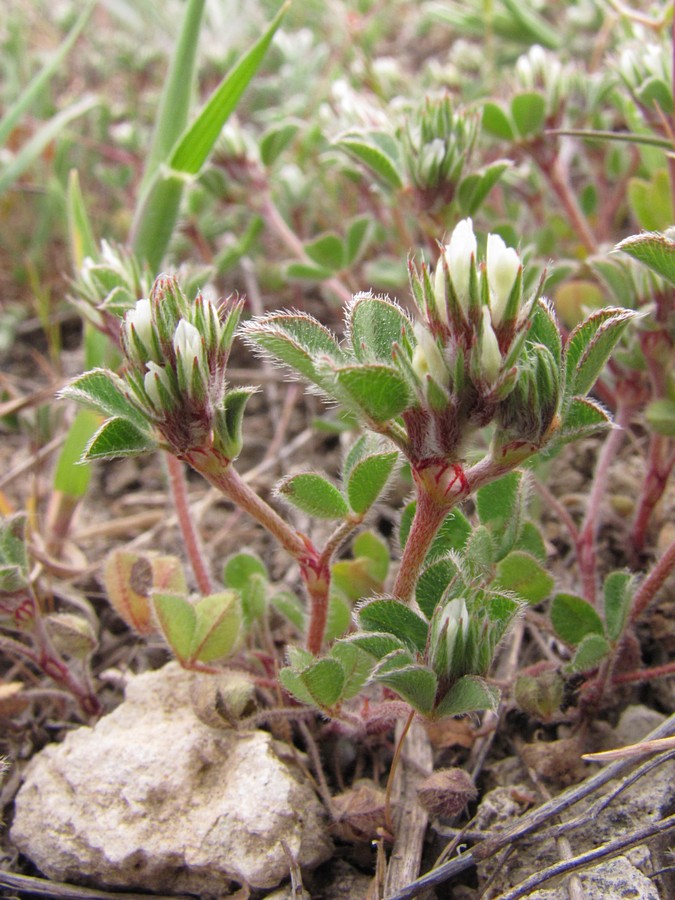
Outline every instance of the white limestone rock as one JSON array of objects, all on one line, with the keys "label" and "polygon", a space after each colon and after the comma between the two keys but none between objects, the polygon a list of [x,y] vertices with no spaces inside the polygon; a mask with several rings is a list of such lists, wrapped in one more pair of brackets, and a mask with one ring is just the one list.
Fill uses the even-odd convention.
[{"label": "white limestone rock", "polygon": [[191,676],[173,662],[159,671],[134,677],[127,686],[125,702],[92,728],[84,727],[70,733],[61,745],[49,745],[31,761],[17,799],[11,837],[17,848],[31,859],[44,874],[53,879],[102,886],[193,892],[203,897],[220,896],[240,885],[271,890],[288,877],[292,860],[311,870],[333,853],[322,808],[290,750],[261,731],[240,733],[211,728],[196,717],[190,701]]}]

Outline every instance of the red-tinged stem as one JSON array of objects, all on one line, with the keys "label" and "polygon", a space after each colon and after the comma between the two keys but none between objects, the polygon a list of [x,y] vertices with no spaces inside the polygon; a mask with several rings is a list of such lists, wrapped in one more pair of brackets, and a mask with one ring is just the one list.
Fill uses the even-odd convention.
[{"label": "red-tinged stem", "polygon": [[52,645],[37,612],[32,625],[32,633],[35,640],[36,650],[32,649],[21,642],[5,636],[0,636],[0,646],[5,652],[15,654],[28,660],[52,680],[66,689],[77,701],[81,709],[88,718],[100,715],[101,707],[98,699],[89,685],[80,681],[71,671]]},{"label": "red-tinged stem", "polygon": [[648,525],[655,507],[662,496],[675,465],[675,453],[672,448],[672,441],[664,435],[651,434],[647,463],[647,469],[634,519],[631,528],[631,540],[634,551],[639,554],[643,549],[645,544]]},{"label": "red-tinged stem", "polygon": [[[262,214],[267,224],[277,235],[291,252],[295,254],[298,259],[307,264],[313,265],[312,260],[307,256],[303,243],[289,227],[269,194],[265,193],[261,206]],[[350,290],[336,277],[327,278],[325,283],[337,296],[343,303],[349,303],[353,297]]]},{"label": "red-tinged stem", "polygon": [[610,431],[601,448],[597,460],[583,524],[576,545],[577,558],[582,581],[583,596],[595,606],[597,589],[597,538],[601,521],[600,515],[602,502],[606,495],[610,468],[625,438],[625,431],[630,421],[633,411],[632,403],[620,400],[616,415],[616,427]]},{"label": "red-tinged stem", "polygon": [[416,509],[393,589],[394,597],[409,603],[413,597],[415,586],[429,549],[438,530],[453,504],[445,503],[434,497],[422,487],[418,487]]},{"label": "red-tinged stem", "polygon": [[661,588],[669,576],[675,569],[675,541],[673,541],[659,560],[642,582],[634,595],[630,618],[633,623],[640,617]]},{"label": "red-tinged stem", "polygon": [[213,586],[189,504],[185,475],[182,463],[170,453],[166,453],[165,457],[174,504],[188,557],[200,592],[205,596],[213,593]]},{"label": "red-tinged stem", "polygon": [[318,558],[318,553],[306,537],[295,530],[243,480],[229,460],[220,456],[212,449],[202,451],[192,451],[185,456],[185,460],[238,507],[245,511],[268,531],[289,554],[302,565],[307,564],[308,560]]},{"label": "red-tinged stem", "polygon": [[238,507],[244,510],[270,533],[297,563],[310,601],[310,619],[306,646],[310,652],[316,655],[320,653],[325,632],[328,611],[330,584],[330,559],[338,544],[332,543],[322,555],[307,536],[296,531],[242,479],[228,459],[219,457],[213,449],[206,451],[193,451],[186,455],[186,460],[191,465]]},{"label": "red-tinged stem", "polygon": [[649,682],[656,678],[666,677],[675,675],[675,662],[670,662],[665,664],[632,672],[623,673],[613,676],[612,680],[612,684],[625,684],[638,682]]},{"label": "red-tinged stem", "polygon": [[535,158],[564,209],[568,219],[589,254],[594,254],[598,252],[598,242],[570,187],[568,180],[562,169],[559,154],[551,163],[547,164],[536,157]]}]

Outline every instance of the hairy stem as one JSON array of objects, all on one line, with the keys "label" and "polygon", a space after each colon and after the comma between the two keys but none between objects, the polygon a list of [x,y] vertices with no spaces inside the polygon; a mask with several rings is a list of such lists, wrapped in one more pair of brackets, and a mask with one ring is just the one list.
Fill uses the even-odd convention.
[{"label": "hairy stem", "polygon": [[597,587],[597,538],[601,522],[600,512],[603,499],[606,495],[610,468],[624,440],[625,430],[629,423],[633,412],[633,404],[621,400],[616,415],[616,426],[608,435],[601,448],[597,460],[583,524],[576,542],[576,551],[581,577],[584,597],[595,606]]},{"label": "hairy stem", "polygon": [[428,551],[439,528],[451,508],[447,503],[443,504],[423,489],[418,489],[416,510],[399,568],[393,591],[395,597],[409,603],[414,595],[414,589]]},{"label": "hairy stem", "polygon": [[307,638],[307,649],[316,656],[321,651],[327,620],[330,586],[330,559],[338,544],[329,544],[324,553],[320,553],[307,536],[294,529],[242,479],[229,460],[221,458],[213,450],[206,452],[192,452],[185,459],[238,507],[244,510],[268,532],[288,553],[298,564],[301,576],[310,601],[310,619]]},{"label": "hairy stem", "polygon": [[675,541],[673,541],[658,562],[642,582],[634,596],[630,617],[631,622],[635,622],[643,613],[675,568]]},{"label": "hairy stem", "polygon": [[203,554],[199,538],[189,504],[186,481],[182,463],[170,453],[166,453],[165,457],[169,476],[169,480],[176,512],[188,557],[200,592],[204,595],[210,595],[213,591],[213,585],[208,570],[208,566]]}]

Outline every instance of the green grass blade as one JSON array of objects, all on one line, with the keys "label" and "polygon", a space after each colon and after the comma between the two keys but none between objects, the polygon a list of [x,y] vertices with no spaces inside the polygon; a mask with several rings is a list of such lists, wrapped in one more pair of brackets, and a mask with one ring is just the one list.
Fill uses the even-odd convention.
[{"label": "green grass blade", "polygon": [[166,161],[186,127],[195,77],[198,45],[205,0],[189,0],[186,10],[179,39],[173,55],[160,101],[151,145],[147,158],[142,181],[142,190],[147,187],[162,162]]},{"label": "green grass blade", "polygon": [[158,271],[171,238],[178,216],[185,180],[182,175],[175,172],[162,170],[153,181],[138,207],[131,234],[132,248],[140,261],[146,261],[153,272]]},{"label": "green grass blade", "polygon": [[69,241],[74,271],[78,272],[81,268],[86,257],[95,258],[97,253],[97,246],[81,190],[77,170],[73,169],[69,174],[67,193],[67,210]]},{"label": "green grass blade", "polygon": [[53,482],[54,489],[74,498],[78,499],[84,496],[87,490],[91,475],[91,464],[79,464],[87,445],[96,431],[101,425],[102,419],[101,415],[90,410],[79,410],[71,426],[58,459]]},{"label": "green grass blade", "polygon": [[56,51],[51,59],[35,76],[0,120],[0,147],[4,145],[8,137],[21,117],[37,98],[54,75],[61,67],[63,61],[71,49],[87,23],[96,4],[97,0],[92,0],[85,7],[69,33]]},{"label": "green grass blade", "polygon": [[196,119],[182,137],[172,153],[169,163],[172,169],[190,175],[196,175],[206,160],[227,119],[236,107],[244,91],[259,67],[287,9],[287,2],[277,14],[265,33],[261,37],[228,74],[214,92]]},{"label": "green grass blade", "polygon": [[99,103],[98,97],[89,96],[61,111],[44,124],[22,148],[12,161],[6,167],[0,176],[0,195],[6,191],[41,154],[48,144],[73,120],[85,114]]},{"label": "green grass blade", "polygon": [[151,268],[157,270],[160,266],[173,232],[178,215],[184,183],[197,173],[208,157],[228,117],[235,108],[247,86],[260,65],[287,8],[285,4],[262,36],[227,75],[211,96],[193,123],[183,134],[165,166],[161,162],[145,191],[137,208],[131,232],[131,244],[139,259],[147,261]]}]

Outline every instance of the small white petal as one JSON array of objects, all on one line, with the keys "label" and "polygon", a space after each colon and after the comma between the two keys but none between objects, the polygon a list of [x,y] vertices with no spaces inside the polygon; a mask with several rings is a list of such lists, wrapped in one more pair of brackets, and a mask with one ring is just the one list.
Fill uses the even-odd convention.
[{"label": "small white petal", "polygon": [[151,301],[147,298],[143,298],[138,300],[134,308],[125,313],[124,326],[128,346],[133,348],[134,344],[132,338],[132,326],[137,336],[148,353],[151,353],[153,328]]},{"label": "small white petal", "polygon": [[472,259],[475,259],[477,251],[477,243],[470,217],[459,222],[453,231],[449,243],[445,249],[445,255],[453,285],[459,301],[464,311],[468,312],[469,300],[469,288]]},{"label": "small white petal", "polygon": [[494,383],[501,368],[502,362],[501,355],[497,339],[490,320],[490,313],[487,307],[483,307],[483,316],[481,342],[481,372],[488,383]]},{"label": "small white petal", "polygon": [[441,386],[447,387],[449,383],[449,373],[434,336],[418,321],[414,326],[414,331],[417,343],[413,356],[412,366],[417,374],[423,381],[427,373]]},{"label": "small white petal", "polygon": [[162,367],[151,361],[147,363],[147,371],[144,378],[144,385],[145,391],[154,407],[159,411],[162,407],[162,403],[157,382],[161,380],[168,392],[170,389],[170,385],[167,374]]},{"label": "small white petal", "polygon": [[515,250],[506,246],[503,240],[499,235],[489,234],[487,240],[486,264],[488,284],[489,288],[492,324],[496,326],[500,324],[507,302],[520,268],[520,260]]}]

